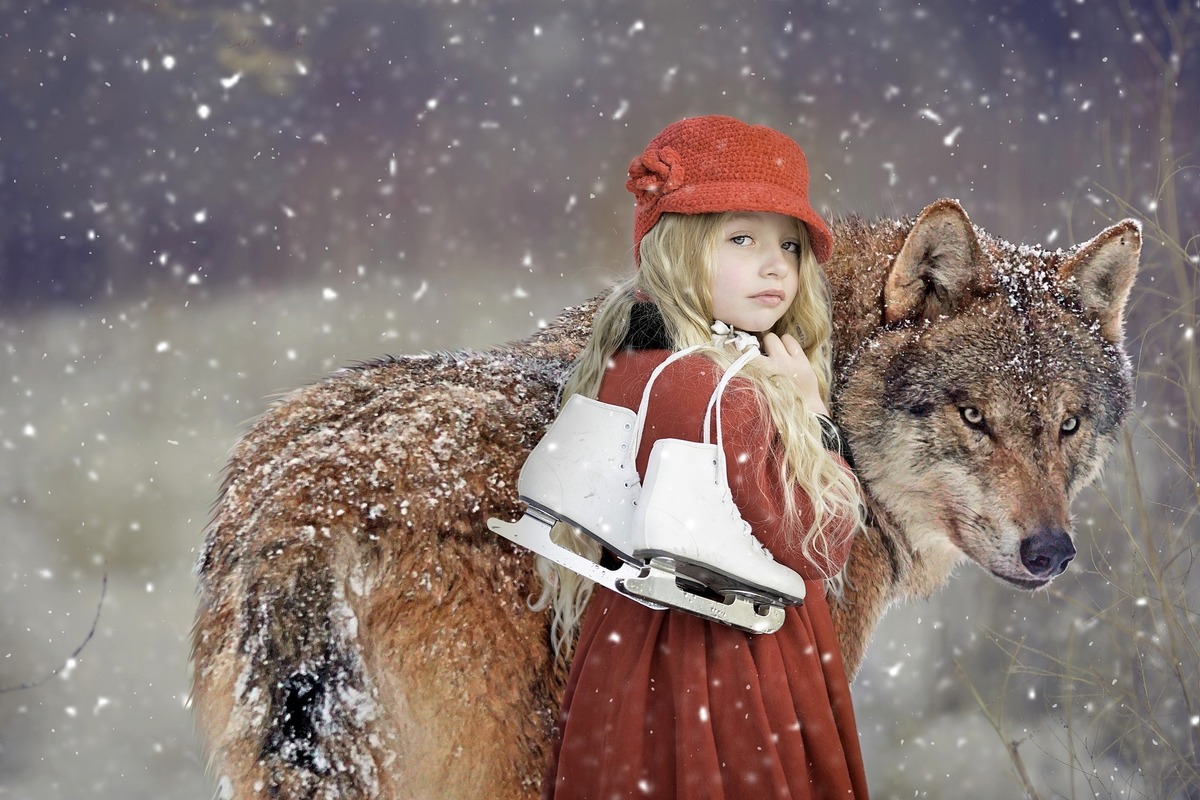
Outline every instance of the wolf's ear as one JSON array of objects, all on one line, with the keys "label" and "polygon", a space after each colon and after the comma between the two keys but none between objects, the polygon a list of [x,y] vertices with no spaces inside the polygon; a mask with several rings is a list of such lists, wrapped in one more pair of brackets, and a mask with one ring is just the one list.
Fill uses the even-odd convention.
[{"label": "wolf's ear", "polygon": [[1059,270],[1060,278],[1065,282],[1073,280],[1073,287],[1084,310],[1099,319],[1101,336],[1109,342],[1118,343],[1123,339],[1124,308],[1138,269],[1142,239],[1141,226],[1136,220],[1127,219],[1106,229],[1089,241],[1080,246],[1077,251],[1064,261]]},{"label": "wolf's ear", "polygon": [[908,319],[927,318],[954,313],[968,294],[988,280],[988,273],[981,261],[979,244],[967,215],[957,201],[942,198],[925,208],[916,220],[890,270],[884,290],[884,321],[889,324]]}]

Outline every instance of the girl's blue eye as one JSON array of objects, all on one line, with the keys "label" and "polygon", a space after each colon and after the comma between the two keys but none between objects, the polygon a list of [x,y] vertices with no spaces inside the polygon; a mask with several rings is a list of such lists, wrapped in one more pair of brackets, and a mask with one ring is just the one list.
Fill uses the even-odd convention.
[{"label": "girl's blue eye", "polygon": [[730,241],[735,244],[740,246],[747,243],[750,239],[749,235],[743,235],[736,235],[730,238]]},{"label": "girl's blue eye", "polygon": [[797,254],[800,252],[800,244],[797,242],[785,242],[783,246],[786,251]]}]

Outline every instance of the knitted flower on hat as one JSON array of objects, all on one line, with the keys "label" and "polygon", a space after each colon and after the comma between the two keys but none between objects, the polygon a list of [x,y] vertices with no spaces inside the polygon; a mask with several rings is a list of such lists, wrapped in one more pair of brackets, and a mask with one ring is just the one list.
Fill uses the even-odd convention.
[{"label": "knitted flower on hat", "polygon": [[684,181],[684,172],[679,154],[672,147],[664,147],[660,149],[648,149],[631,163],[626,189],[635,195],[638,206],[654,202],[660,197],[676,190]]}]

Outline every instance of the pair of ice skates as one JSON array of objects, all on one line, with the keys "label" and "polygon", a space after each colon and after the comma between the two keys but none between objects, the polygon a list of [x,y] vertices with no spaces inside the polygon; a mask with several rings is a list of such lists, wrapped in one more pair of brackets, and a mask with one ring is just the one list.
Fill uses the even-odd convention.
[{"label": "pair of ice skates", "polygon": [[[721,429],[721,395],[733,376],[759,352],[755,343],[724,373],[705,411],[703,442],[660,438],[652,448],[644,481],[640,481],[635,466],[651,390],[656,379],[670,363],[698,349],[692,346],[674,354],[653,370],[637,412],[578,395],[572,397],[525,463],[518,481],[519,496],[529,505],[526,514],[514,524],[489,518],[490,530],[593,581],[655,609],[677,608],[754,633],[772,633],[783,624],[785,607],[802,604],[806,590],[801,576],[775,561],[754,536],[733,502],[727,479]],[[620,559],[615,569],[595,562],[553,541],[549,532],[560,522],[584,532]],[[710,442],[709,430],[715,408],[717,441]]]}]

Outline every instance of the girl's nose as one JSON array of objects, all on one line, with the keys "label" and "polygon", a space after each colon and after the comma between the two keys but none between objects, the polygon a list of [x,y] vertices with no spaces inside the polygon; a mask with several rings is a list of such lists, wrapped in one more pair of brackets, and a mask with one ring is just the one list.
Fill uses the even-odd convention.
[{"label": "girl's nose", "polygon": [[766,276],[777,276],[786,275],[789,268],[788,255],[782,248],[776,248],[764,257],[764,261],[761,267],[761,273]]}]

